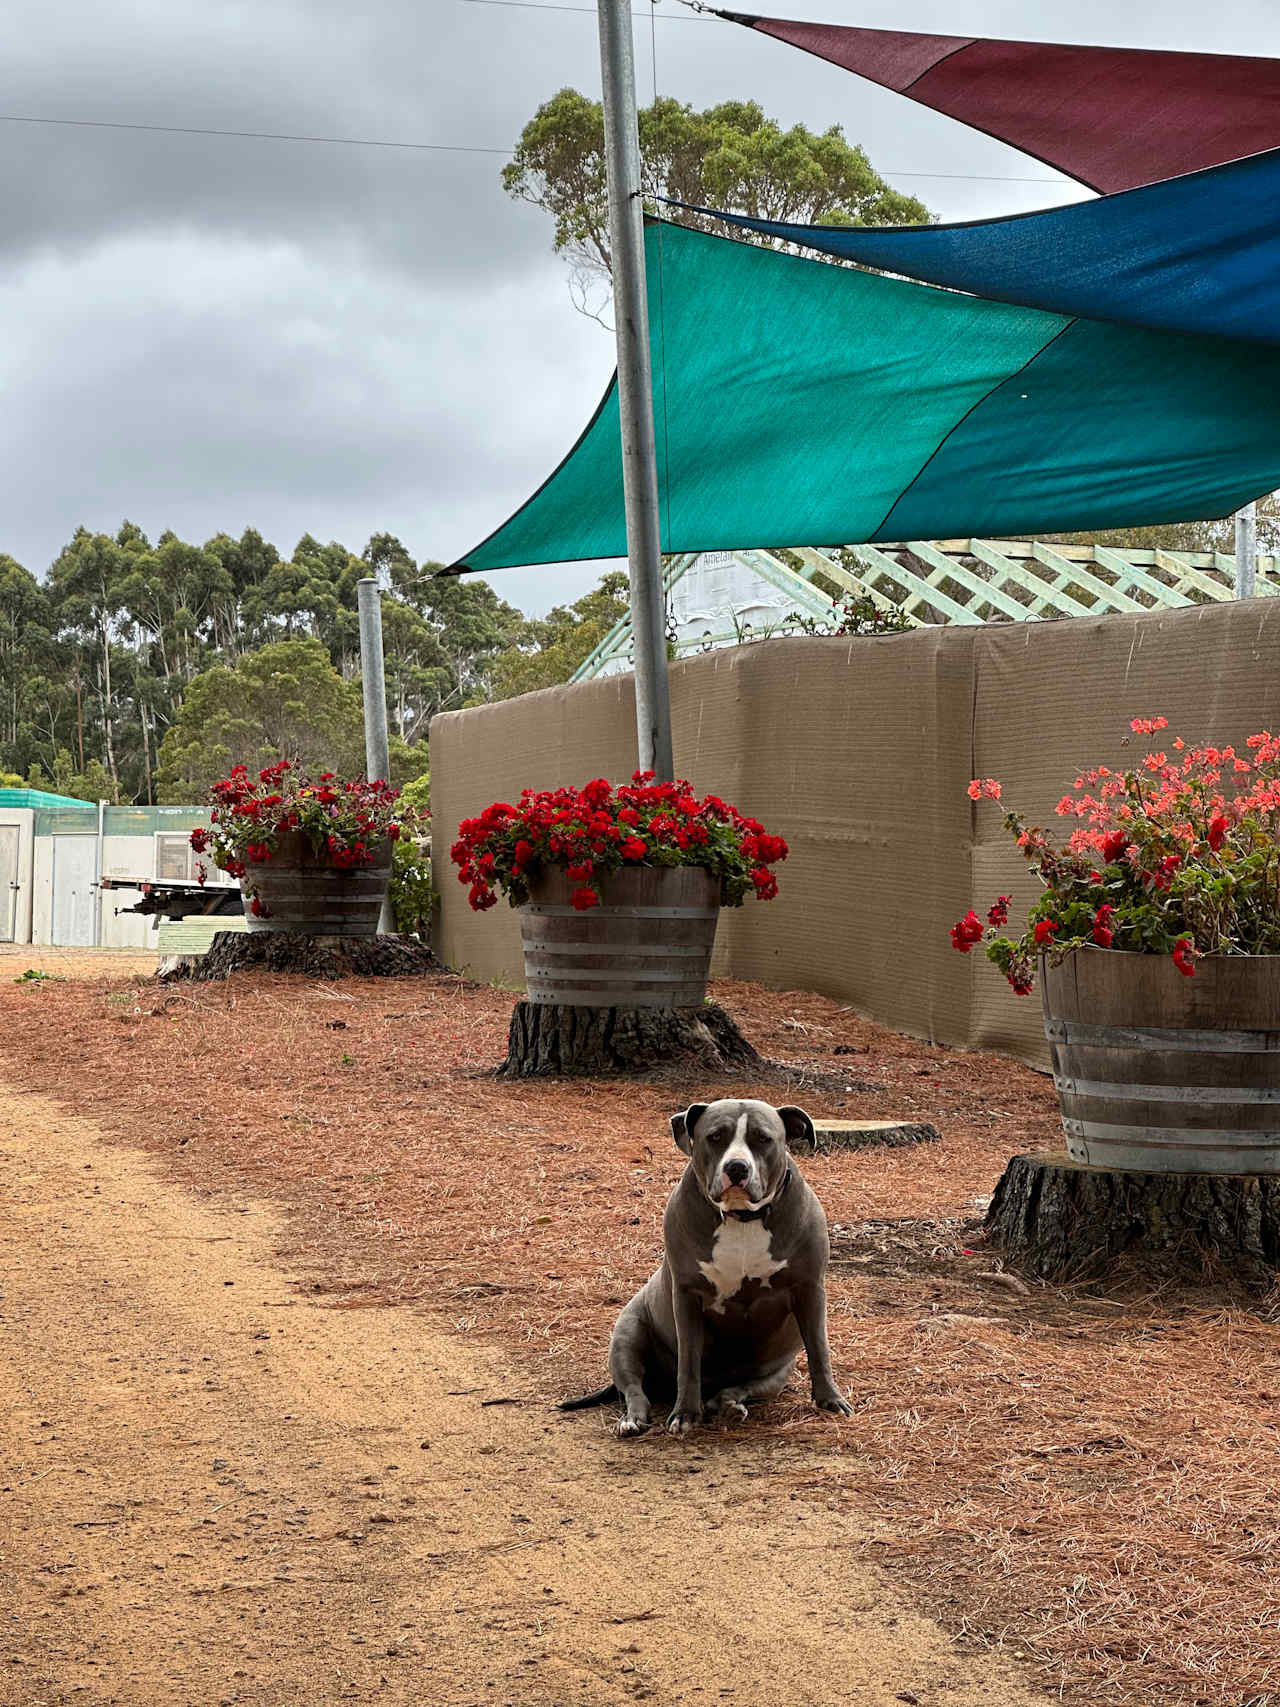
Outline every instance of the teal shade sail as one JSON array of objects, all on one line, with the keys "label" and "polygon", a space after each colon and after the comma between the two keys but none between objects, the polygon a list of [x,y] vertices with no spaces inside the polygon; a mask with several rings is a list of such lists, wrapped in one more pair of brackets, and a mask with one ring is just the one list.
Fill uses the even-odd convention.
[{"label": "teal shade sail", "polygon": [[[886,278],[658,221],[645,232],[662,549],[672,552],[1047,533],[1220,517],[1280,484],[1280,348],[1092,321]],[[566,460],[509,520],[453,566],[456,573],[626,555],[616,381]]]}]

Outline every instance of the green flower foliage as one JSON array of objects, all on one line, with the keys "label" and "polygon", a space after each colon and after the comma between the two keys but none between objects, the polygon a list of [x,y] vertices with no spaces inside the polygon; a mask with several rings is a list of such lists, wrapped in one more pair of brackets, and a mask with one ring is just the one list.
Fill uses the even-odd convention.
[{"label": "green flower foliage", "polygon": [[394,846],[389,896],[398,932],[429,939],[432,910],[438,898],[432,882],[432,873],[429,812],[415,810],[406,803],[406,794],[402,793],[399,804],[401,836]]}]

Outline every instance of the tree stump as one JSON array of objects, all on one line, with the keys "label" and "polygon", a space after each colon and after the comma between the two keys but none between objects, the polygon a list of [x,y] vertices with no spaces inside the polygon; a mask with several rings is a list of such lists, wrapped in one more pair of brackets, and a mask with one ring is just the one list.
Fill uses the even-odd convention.
[{"label": "tree stump", "polygon": [[507,1058],[495,1072],[499,1078],[626,1076],[675,1067],[695,1068],[708,1074],[761,1066],[761,1059],[726,1012],[711,1002],[693,1009],[601,1008],[521,1001],[516,1002],[510,1021]]},{"label": "tree stump", "polygon": [[1092,1168],[1062,1155],[1012,1157],[997,1186],[985,1219],[992,1244],[1002,1247],[1010,1262],[1041,1278],[1053,1280],[1094,1277],[1124,1259],[1150,1269],[1196,1279],[1237,1280],[1251,1289],[1267,1289],[1275,1282],[1280,1261],[1280,1175],[1224,1175],[1141,1172]]},{"label": "tree stump", "polygon": [[814,1124],[818,1150],[823,1153],[838,1150],[858,1150],[875,1147],[900,1147],[941,1141],[941,1134],[932,1124],[925,1122],[892,1120],[826,1119],[815,1117]]},{"label": "tree stump", "polygon": [[427,945],[411,938],[398,936],[314,936],[301,933],[220,931],[214,935],[209,949],[202,955],[177,957],[175,966],[162,966],[158,974],[162,981],[210,981],[227,977],[233,972],[260,971],[295,973],[332,982],[347,976],[416,977],[442,971]]}]

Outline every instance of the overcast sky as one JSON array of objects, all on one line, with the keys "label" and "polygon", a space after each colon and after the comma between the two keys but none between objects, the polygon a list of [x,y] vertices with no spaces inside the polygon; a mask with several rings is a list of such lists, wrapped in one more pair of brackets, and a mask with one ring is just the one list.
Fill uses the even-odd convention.
[{"label": "overcast sky", "polygon": [[[462,0],[298,0],[19,0],[0,19],[6,85],[0,103],[0,368],[0,547],[40,574],[78,523],[112,531],[126,515],[153,536],[168,526],[193,541],[254,525],[287,555],[304,529],[359,550],[373,531],[396,532],[416,556],[448,560],[478,543],[545,478],[582,430],[613,370],[612,338],[573,309],[547,215],[504,196],[498,175],[527,118],[562,86],[600,93],[594,10]],[[700,107],[731,98],[756,98],[781,124],[842,125],[888,179],[949,219],[1000,215],[1077,198],[1081,192],[1039,163],[782,44],[662,0],[655,6],[658,91]],[[761,0],[764,12],[881,27],[1261,54],[1280,54],[1280,14],[1273,0],[1226,0],[1211,9],[1187,0]],[[588,590],[603,566],[574,565],[491,576],[501,594],[532,614]],[[447,144],[447,149],[415,151],[95,128],[84,120]],[[640,101],[654,93],[648,6],[636,1]]]}]

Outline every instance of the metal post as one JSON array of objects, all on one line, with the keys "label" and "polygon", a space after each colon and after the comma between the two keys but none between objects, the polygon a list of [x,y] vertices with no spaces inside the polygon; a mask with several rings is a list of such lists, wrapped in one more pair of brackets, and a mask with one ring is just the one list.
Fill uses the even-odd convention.
[{"label": "metal post", "polygon": [[93,942],[94,947],[101,947],[103,934],[103,896],[101,886],[104,861],[104,820],[107,801],[99,800],[97,804],[97,826],[95,850],[95,874],[93,886],[94,897]]},{"label": "metal post", "polygon": [[1256,501],[1250,503],[1235,514],[1235,597],[1240,598],[1252,598],[1256,592]]},{"label": "metal post", "polygon": [[639,767],[653,770],[661,781],[674,777],[669,695],[645,269],[641,183],[630,0],[598,0],[610,238],[617,348],[621,436],[635,662],[635,684]]},{"label": "metal post", "polygon": [[[380,594],[376,578],[361,578],[357,583],[367,774],[370,780],[390,781],[388,725],[387,720]],[[379,933],[392,935],[396,928],[389,900],[384,900],[379,920]]]}]

